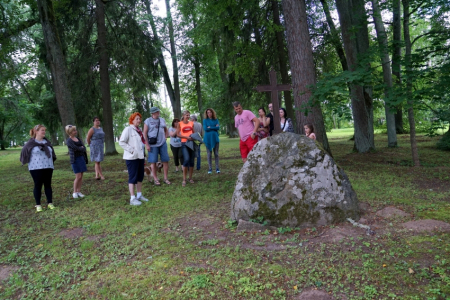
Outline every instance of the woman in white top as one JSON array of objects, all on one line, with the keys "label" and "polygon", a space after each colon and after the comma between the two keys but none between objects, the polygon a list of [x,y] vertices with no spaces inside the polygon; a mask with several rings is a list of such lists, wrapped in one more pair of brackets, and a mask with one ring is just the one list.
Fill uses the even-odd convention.
[{"label": "woman in white top", "polygon": [[23,146],[20,158],[22,165],[28,163],[28,168],[33,179],[34,183],[34,188],[33,192],[36,204],[36,212],[41,212],[42,208],[41,203],[42,187],[43,185],[49,209],[53,209],[55,208],[52,202],[52,189],[51,184],[54,165],[54,161],[57,159],[53,148],[50,142],[45,137],[47,128],[42,125],[37,125],[30,130],[30,140]]},{"label": "woman in white top", "polygon": [[[129,126],[124,129],[119,140],[119,144],[124,150],[123,158],[126,162],[129,178],[128,182],[130,195],[130,205],[138,206],[142,204],[141,200],[147,202],[149,200],[142,195],[142,183],[144,176],[144,171],[145,157],[144,148],[145,142],[142,131],[139,127],[142,117],[140,113],[136,112],[129,117]],[[135,186],[138,194],[135,197]]]}]

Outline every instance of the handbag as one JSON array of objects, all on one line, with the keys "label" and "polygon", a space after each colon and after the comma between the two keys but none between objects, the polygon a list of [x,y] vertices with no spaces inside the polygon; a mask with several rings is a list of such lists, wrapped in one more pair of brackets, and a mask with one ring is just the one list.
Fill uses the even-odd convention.
[{"label": "handbag", "polygon": [[157,135],[158,136],[149,138],[149,144],[152,145],[156,144],[157,143],[157,139],[159,134],[160,120],[160,118],[158,118],[158,122]]}]

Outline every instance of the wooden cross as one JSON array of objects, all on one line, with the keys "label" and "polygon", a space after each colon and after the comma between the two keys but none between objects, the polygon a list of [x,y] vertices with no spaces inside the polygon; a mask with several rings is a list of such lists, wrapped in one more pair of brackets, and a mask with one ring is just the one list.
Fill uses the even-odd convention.
[{"label": "wooden cross", "polygon": [[279,108],[278,93],[280,91],[288,91],[292,89],[291,84],[277,84],[276,72],[272,66],[271,71],[270,69],[269,74],[270,85],[260,85],[255,88],[256,91],[261,92],[271,92],[271,96],[273,109],[274,135],[282,132],[281,127],[279,111],[280,107]]}]

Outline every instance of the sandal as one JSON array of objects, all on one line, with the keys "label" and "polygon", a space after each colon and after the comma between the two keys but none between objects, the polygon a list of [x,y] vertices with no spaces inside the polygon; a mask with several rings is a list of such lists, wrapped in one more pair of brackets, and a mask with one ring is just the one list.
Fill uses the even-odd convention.
[{"label": "sandal", "polygon": [[158,181],[160,180],[155,179],[154,181],[154,185],[159,186],[162,184]]},{"label": "sandal", "polygon": [[162,181],[168,185],[172,184],[171,183],[168,179],[164,179],[164,181]]},{"label": "sandal", "polygon": [[189,181],[191,184],[195,184],[194,183],[193,179],[189,179]]},{"label": "sandal", "polygon": [[182,184],[183,187],[187,186],[186,185],[186,181],[183,181]]}]

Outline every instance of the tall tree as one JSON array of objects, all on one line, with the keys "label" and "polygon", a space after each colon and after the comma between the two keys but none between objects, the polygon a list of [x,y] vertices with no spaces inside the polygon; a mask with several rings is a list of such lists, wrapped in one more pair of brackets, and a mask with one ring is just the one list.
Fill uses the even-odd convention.
[{"label": "tall tree", "polygon": [[50,67],[55,94],[61,119],[63,125],[71,124],[75,124],[75,118],[74,107],[72,101],[72,97],[67,76],[67,72],[66,63],[57,27],[55,15],[51,0],[37,0],[40,19],[42,27],[46,49],[46,56]]},{"label": "tall tree", "polygon": [[[394,85],[401,89],[401,50],[402,46],[401,25],[401,0],[393,0],[393,21],[392,25],[393,37],[392,67],[392,73],[394,77]],[[404,134],[405,132],[403,124],[403,111],[402,104],[398,104],[396,107],[395,119],[396,133],[400,134]]]},{"label": "tall tree", "polygon": [[[282,83],[287,84],[290,82],[288,71],[288,54],[285,47],[284,37],[284,33],[281,29],[283,28],[280,21],[279,2],[276,0],[271,0],[272,9],[273,13],[273,21],[276,26],[275,33],[277,46],[277,50],[279,65],[280,72]],[[294,116],[294,111],[292,99],[291,95],[291,91],[284,91],[284,97],[286,109],[288,116]]]},{"label": "tall tree", "polygon": [[388,50],[388,41],[382,18],[380,8],[379,10],[378,0],[372,0],[373,16],[379,46],[380,50],[380,56],[382,67],[383,73],[385,101],[385,111],[387,128],[388,140],[388,147],[397,147],[397,140],[395,122],[395,116],[389,102],[393,100],[391,98],[392,92],[392,75],[390,65],[390,60]]},{"label": "tall tree", "polygon": [[100,67],[100,79],[101,93],[103,116],[102,122],[105,133],[105,155],[113,155],[117,154],[115,146],[115,142],[113,128],[113,116],[111,103],[110,82],[108,66],[109,66],[109,57],[107,47],[107,40],[105,20],[105,8],[102,0],[95,0],[96,4],[97,27],[98,35],[98,46],[100,57],[99,63]]},{"label": "tall tree", "polygon": [[159,37],[158,33],[154,19],[151,9],[151,0],[142,0],[146,8],[155,43],[157,44],[156,48],[158,60],[161,70],[163,77],[164,82],[167,90],[173,111],[174,117],[181,117],[181,105],[180,98],[177,98],[176,95],[165,61],[162,50],[163,45]]},{"label": "tall tree", "polygon": [[419,157],[416,138],[416,132],[414,114],[412,95],[412,47],[410,33],[409,29],[410,23],[410,4],[409,0],[402,0],[403,8],[403,31],[405,43],[405,57],[406,79],[406,93],[408,108],[408,117],[410,128],[410,140],[412,156],[414,166],[419,167],[420,165]]},{"label": "tall tree", "polygon": [[[172,61],[173,75],[174,93],[178,103],[179,102],[181,98],[180,95],[179,74],[178,69],[178,65],[176,48],[175,41],[173,22],[171,11],[170,2],[170,0],[165,0],[166,5],[167,21],[169,32],[170,48],[170,52]],[[180,108],[180,112],[179,116],[181,117],[181,106]]]},{"label": "tall tree", "polygon": [[[355,72],[362,68],[363,70],[368,68],[368,63],[362,60],[367,56],[369,45],[367,18],[364,6],[364,0],[336,0],[336,6],[339,16],[345,52],[349,70]],[[373,103],[371,87],[362,85],[364,83],[351,83],[351,95],[352,111],[354,123],[354,137],[355,139],[354,150],[361,153],[367,152],[375,149],[373,121]]]},{"label": "tall tree", "polygon": [[304,134],[304,125],[311,122],[314,126],[317,140],[323,144],[325,150],[331,153],[325,129],[320,103],[314,103],[311,107],[310,102],[312,93],[311,88],[316,82],[315,68],[311,42],[307,22],[306,5],[304,0],[283,0],[282,2],[285,19],[287,37],[287,41],[292,78],[295,106],[302,109],[296,112],[298,132]]}]

